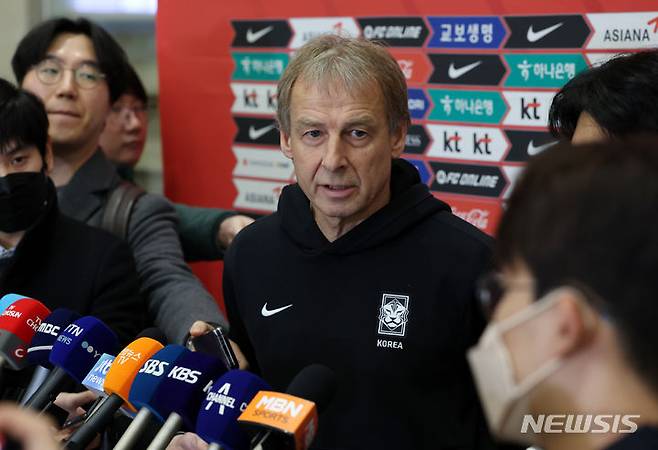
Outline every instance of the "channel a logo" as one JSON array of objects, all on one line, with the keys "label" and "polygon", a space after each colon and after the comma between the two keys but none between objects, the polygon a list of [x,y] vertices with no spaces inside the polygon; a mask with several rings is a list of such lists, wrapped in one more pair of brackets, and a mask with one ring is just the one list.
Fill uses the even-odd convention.
[{"label": "channel a logo", "polygon": [[382,297],[382,300],[378,318],[379,320],[378,333],[382,335],[386,335],[404,337],[406,334],[406,327],[408,322],[409,310],[409,296],[384,293]]}]

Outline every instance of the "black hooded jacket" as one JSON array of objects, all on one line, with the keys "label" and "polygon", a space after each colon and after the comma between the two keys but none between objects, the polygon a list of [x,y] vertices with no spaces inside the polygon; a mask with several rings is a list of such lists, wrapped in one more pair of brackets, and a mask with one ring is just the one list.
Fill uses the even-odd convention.
[{"label": "black hooded jacket", "polygon": [[0,297],[8,293],[14,293],[37,299],[50,309],[65,308],[75,311],[82,315],[92,315],[103,321],[116,332],[123,344],[128,344],[143,327],[146,307],[139,293],[139,284],[132,254],[129,247],[121,240],[104,231],[95,229],[82,223],[64,216],[59,212],[55,186],[49,181],[47,206],[43,214],[33,226],[28,229],[16,248],[14,255],[6,262],[0,276]]},{"label": "black hooded jacket", "polygon": [[332,449],[459,449],[488,448],[490,443],[464,353],[476,342],[484,325],[474,301],[475,280],[490,265],[490,238],[452,214],[448,205],[433,197],[413,166],[403,160],[394,160],[391,181],[391,202],[334,242],[328,241],[316,225],[306,196],[297,184],[285,187],[280,198],[277,212],[242,230],[230,248],[225,258],[224,293],[233,338],[243,350],[253,369],[260,373],[276,390],[284,391],[293,377],[305,366],[318,362],[331,368],[337,374],[338,386],[332,401],[320,416],[319,431],[313,448]]}]

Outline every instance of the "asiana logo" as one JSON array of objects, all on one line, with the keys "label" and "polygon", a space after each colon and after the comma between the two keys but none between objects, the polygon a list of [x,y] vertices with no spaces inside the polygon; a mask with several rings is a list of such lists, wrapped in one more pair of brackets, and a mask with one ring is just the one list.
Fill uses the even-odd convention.
[{"label": "asiana logo", "polygon": [[406,333],[406,326],[408,322],[409,308],[409,296],[384,293],[382,297],[382,302],[379,311],[379,320],[378,333],[382,335],[399,336],[404,337]]}]

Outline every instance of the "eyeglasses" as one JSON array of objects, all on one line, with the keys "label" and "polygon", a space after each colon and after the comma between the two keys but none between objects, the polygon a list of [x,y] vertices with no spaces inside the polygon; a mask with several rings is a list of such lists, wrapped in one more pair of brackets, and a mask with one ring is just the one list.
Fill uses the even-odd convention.
[{"label": "eyeglasses", "polygon": [[140,102],[131,105],[127,105],[115,104],[111,107],[111,113],[115,115],[116,118],[122,121],[127,121],[131,114],[142,120],[147,110],[146,106]]},{"label": "eyeglasses", "polygon": [[502,298],[509,289],[516,286],[534,288],[534,281],[530,279],[520,280],[511,280],[496,272],[491,272],[481,277],[476,284],[476,296],[485,318],[490,321],[497,306],[500,302]]},{"label": "eyeglasses", "polygon": [[78,87],[85,89],[94,89],[106,76],[97,67],[89,63],[85,63],[75,68],[64,68],[62,64],[56,59],[46,59],[35,66],[37,78],[44,84],[51,85],[58,83],[63,78],[63,73],[67,70],[71,70],[74,75],[74,79]]}]

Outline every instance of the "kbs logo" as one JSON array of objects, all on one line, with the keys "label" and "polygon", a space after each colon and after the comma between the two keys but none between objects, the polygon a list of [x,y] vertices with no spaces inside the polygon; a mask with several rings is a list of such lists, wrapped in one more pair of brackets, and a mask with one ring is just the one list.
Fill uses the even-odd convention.
[{"label": "kbs logo", "polygon": [[378,334],[401,337],[406,336],[406,327],[408,322],[409,308],[409,296],[403,295],[387,294],[383,294],[378,317],[379,321],[378,330]]},{"label": "kbs logo", "polygon": [[620,415],[602,414],[596,415],[586,414],[571,414],[567,415],[563,414],[538,415],[536,418],[531,415],[525,414],[521,426],[521,433],[560,433],[571,434],[594,433],[619,433],[624,434],[637,432],[638,426],[634,419],[639,419],[641,415]]},{"label": "kbs logo", "polygon": [[169,365],[169,362],[156,360],[157,359],[149,359],[140,369],[138,373],[143,373],[151,375],[155,377],[159,377],[165,374],[166,369]]},{"label": "kbs logo", "polygon": [[190,384],[194,384],[198,382],[198,378],[202,373],[199,371],[180,366],[176,366],[167,374],[167,378],[170,378]]}]

